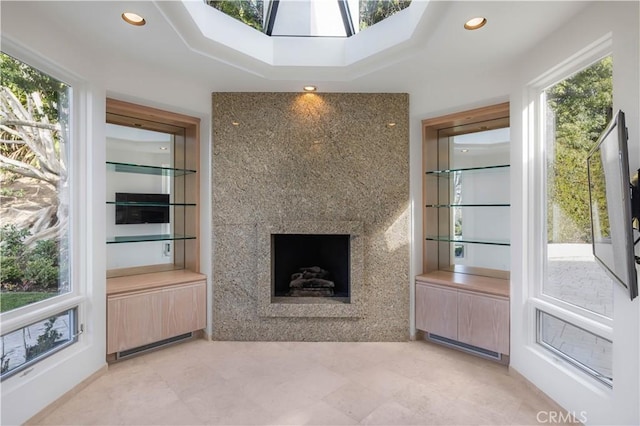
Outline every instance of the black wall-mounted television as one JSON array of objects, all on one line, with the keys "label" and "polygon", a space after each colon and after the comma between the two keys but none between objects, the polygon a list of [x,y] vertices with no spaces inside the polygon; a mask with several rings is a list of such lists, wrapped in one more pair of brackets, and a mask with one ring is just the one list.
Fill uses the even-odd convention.
[{"label": "black wall-mounted television", "polygon": [[170,223],[169,201],[169,194],[131,193],[115,193],[116,206],[115,211],[115,224],[140,224],[163,223]]},{"label": "black wall-mounted television", "polygon": [[634,252],[634,218],[632,212],[637,212],[636,205],[640,200],[632,199],[632,194],[637,191],[631,184],[628,155],[628,134],[625,122],[625,114],[619,111],[610,121],[587,158],[591,216],[593,253],[596,260],[610,277],[625,288],[633,300],[638,294],[638,288],[636,264]]}]

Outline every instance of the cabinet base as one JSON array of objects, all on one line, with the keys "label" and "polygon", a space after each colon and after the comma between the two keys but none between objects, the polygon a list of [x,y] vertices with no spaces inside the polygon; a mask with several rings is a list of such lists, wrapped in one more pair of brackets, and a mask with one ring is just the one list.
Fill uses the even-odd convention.
[{"label": "cabinet base", "polygon": [[194,338],[194,332],[191,332],[162,340],[138,347],[123,351],[113,354],[109,354],[108,361],[118,361],[168,346],[180,342]]},{"label": "cabinet base", "polygon": [[444,337],[436,335],[431,333],[423,332],[424,339],[434,343],[449,347],[477,356],[491,360],[505,365],[509,365],[509,356],[507,355],[485,349]]}]

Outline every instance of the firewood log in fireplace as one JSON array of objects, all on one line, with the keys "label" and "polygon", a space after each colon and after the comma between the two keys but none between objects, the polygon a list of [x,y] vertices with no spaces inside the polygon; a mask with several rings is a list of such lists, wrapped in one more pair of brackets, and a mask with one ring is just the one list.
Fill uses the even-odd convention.
[{"label": "firewood log in fireplace", "polygon": [[289,286],[291,290],[290,295],[293,296],[318,296],[322,297],[331,296],[334,294],[335,283],[332,281],[327,279],[330,275],[329,271],[323,269],[317,266],[309,267],[300,268],[299,271],[291,275],[291,280]]}]

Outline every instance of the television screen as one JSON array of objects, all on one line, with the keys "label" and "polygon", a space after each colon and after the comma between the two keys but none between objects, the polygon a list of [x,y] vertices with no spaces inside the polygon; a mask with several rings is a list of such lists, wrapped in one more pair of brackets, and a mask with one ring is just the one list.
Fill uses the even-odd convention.
[{"label": "television screen", "polygon": [[116,206],[115,213],[115,224],[137,224],[166,223],[170,223],[169,208],[169,194],[122,193],[115,193]]},{"label": "television screen", "polygon": [[635,265],[631,207],[631,193],[627,141],[627,132],[624,113],[620,110],[611,120],[587,158],[589,186],[593,253],[597,261],[604,269],[610,277],[627,289],[632,300],[638,295],[637,274]]}]

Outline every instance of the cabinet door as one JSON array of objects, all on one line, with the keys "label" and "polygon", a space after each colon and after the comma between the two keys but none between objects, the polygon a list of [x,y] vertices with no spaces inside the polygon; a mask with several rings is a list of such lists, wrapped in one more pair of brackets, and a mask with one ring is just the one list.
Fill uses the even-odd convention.
[{"label": "cabinet door", "polygon": [[420,330],[424,331],[444,337],[457,340],[457,319],[458,315],[457,296],[457,292],[436,287],[420,284],[416,284],[416,328]]},{"label": "cabinet door", "polygon": [[509,354],[509,300],[473,294],[458,292],[458,341],[503,354]]},{"label": "cabinet door", "polygon": [[107,307],[107,353],[114,353],[151,343],[163,339],[162,323],[163,295],[162,291],[140,293],[132,295],[125,295],[108,298]]},{"label": "cabinet door", "polygon": [[108,297],[107,316],[108,330],[107,353],[113,353],[130,349],[193,331],[205,328],[206,324],[206,286],[203,282],[149,291]]},{"label": "cabinet door", "polygon": [[166,292],[162,301],[163,304],[162,309],[163,314],[162,327],[163,338],[171,337],[197,330],[205,328],[206,324],[206,287],[204,282],[187,286],[179,287]]}]

